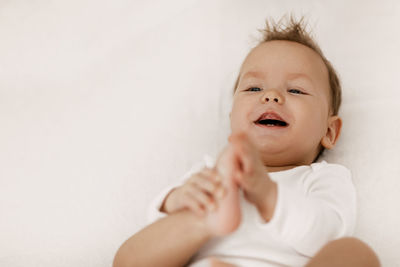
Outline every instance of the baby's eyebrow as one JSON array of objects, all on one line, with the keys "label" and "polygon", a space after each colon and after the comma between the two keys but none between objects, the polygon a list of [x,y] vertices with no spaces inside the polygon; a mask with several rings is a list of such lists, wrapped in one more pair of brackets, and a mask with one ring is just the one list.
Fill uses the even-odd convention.
[{"label": "baby's eyebrow", "polygon": [[247,73],[243,74],[242,79],[253,78],[257,78],[261,79],[265,77],[263,73],[252,71],[248,71],[250,72],[245,72]]},{"label": "baby's eyebrow", "polygon": [[[289,73],[286,77],[286,79],[290,80],[294,80],[301,79],[305,80],[309,83],[310,83],[313,88],[314,86],[314,82],[310,77],[310,76],[304,73],[300,72],[299,73],[295,72],[297,73]],[[244,80],[254,78],[259,79],[263,79],[265,78],[267,74],[265,73],[260,72],[256,71],[249,71],[239,76],[240,80]]]},{"label": "baby's eyebrow", "polygon": [[307,75],[303,73],[292,73],[288,75],[287,78],[291,80],[302,78],[306,79],[307,80],[312,83],[313,83],[312,79]]},{"label": "baby's eyebrow", "polygon": [[293,80],[300,79],[306,80],[309,84],[310,83],[313,89],[315,86],[313,79],[309,78],[311,77],[304,73],[292,73],[287,76],[288,81],[289,80]]},{"label": "baby's eyebrow", "polygon": [[[245,73],[244,73],[241,78],[243,79],[250,78],[265,78],[265,75],[262,73],[260,72],[250,71]],[[303,73],[291,73],[286,77],[291,80],[292,80],[300,78],[304,78],[312,82],[312,79],[307,75]]]}]

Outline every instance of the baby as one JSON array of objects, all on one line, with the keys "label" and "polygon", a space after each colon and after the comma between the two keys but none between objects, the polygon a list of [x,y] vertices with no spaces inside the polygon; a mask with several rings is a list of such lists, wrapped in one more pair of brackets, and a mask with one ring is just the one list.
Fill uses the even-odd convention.
[{"label": "baby", "polygon": [[341,238],[351,235],[355,226],[356,196],[349,170],[340,165],[317,161],[323,150],[333,148],[340,134],[342,122],[338,114],[341,98],[340,84],[334,69],[304,29],[303,23],[290,19],[287,26],[267,23],[263,41],[250,51],[243,63],[235,87],[232,110],[230,114],[231,132],[228,144],[220,154],[215,163],[211,160],[186,175],[183,183],[165,190],[157,199],[153,209],[153,219],[159,219],[134,235],[121,246],[115,257],[114,266],[208,266],[380,266],[377,257],[365,244],[355,238]]}]

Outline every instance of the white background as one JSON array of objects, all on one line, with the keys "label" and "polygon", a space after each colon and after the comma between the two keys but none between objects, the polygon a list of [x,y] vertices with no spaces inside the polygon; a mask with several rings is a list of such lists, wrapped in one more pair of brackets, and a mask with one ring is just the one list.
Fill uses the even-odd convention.
[{"label": "white background", "polygon": [[146,209],[149,202],[162,188],[176,180],[194,163],[199,161],[205,153],[215,155],[223,145],[229,130],[228,118],[232,87],[243,58],[256,41],[267,17],[279,18],[288,12],[306,16],[319,44],[342,78],[344,99],[341,112],[345,127],[338,145],[326,158],[332,162],[342,163],[352,170],[358,193],[359,210],[356,236],[367,242],[378,254],[384,267],[400,266],[400,223],[399,206],[400,200],[399,127],[400,2],[395,0],[375,1],[325,1],[239,0],[201,1],[191,0],[147,1],[118,0],[40,1],[24,0],[14,1],[0,0],[0,266],[110,266],[115,252],[124,240],[145,225]]}]

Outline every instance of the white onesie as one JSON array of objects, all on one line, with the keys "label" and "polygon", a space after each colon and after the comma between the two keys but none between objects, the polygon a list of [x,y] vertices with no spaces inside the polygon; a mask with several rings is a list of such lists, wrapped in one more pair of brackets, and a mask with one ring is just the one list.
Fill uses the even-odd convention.
[{"label": "white onesie", "polygon": [[[332,164],[323,161],[318,163],[296,167],[289,170],[269,173],[271,179],[277,183],[278,192],[276,205],[273,217],[269,222],[265,222],[258,212],[254,205],[246,201],[241,193],[240,199],[241,203],[242,220],[240,225],[236,231],[227,236],[213,239],[205,244],[192,259],[190,266],[206,266],[201,264],[206,258],[213,257],[240,266],[272,266],[304,266],[326,242],[342,237],[352,235],[355,226],[356,210],[356,193],[352,183],[350,171],[342,165]],[[181,182],[162,191],[149,208],[149,221],[152,222],[167,215],[158,211],[167,193],[174,187],[178,186],[191,175],[205,167],[212,167],[215,161],[206,155],[203,163],[196,165],[183,177]]]}]

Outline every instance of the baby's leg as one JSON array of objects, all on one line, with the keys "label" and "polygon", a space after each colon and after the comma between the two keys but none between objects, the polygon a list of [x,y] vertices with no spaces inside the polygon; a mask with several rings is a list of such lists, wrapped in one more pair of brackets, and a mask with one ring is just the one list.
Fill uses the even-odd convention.
[{"label": "baby's leg", "polygon": [[218,160],[216,168],[221,179],[222,184],[226,191],[225,196],[221,199],[217,200],[217,209],[209,214],[207,218],[209,226],[214,234],[219,236],[226,235],[234,231],[240,225],[241,217],[239,194],[239,190],[237,185],[234,181],[233,176],[236,170],[234,163],[233,147],[228,146],[222,153]]},{"label": "baby's leg", "polygon": [[221,261],[215,258],[210,258],[210,263],[209,267],[234,267],[236,266],[229,263]]},{"label": "baby's leg", "polygon": [[380,267],[379,259],[371,248],[361,241],[355,238],[342,238],[330,242],[321,249],[310,261],[305,267]]}]

